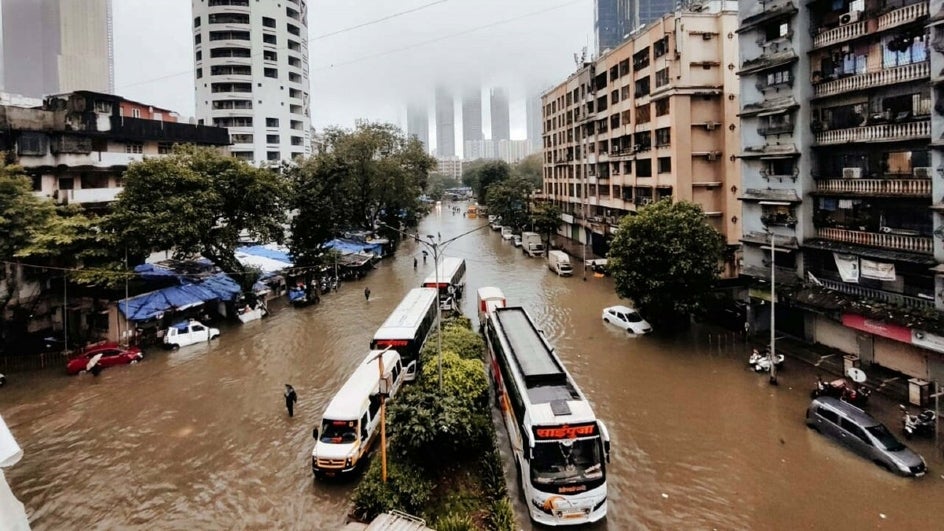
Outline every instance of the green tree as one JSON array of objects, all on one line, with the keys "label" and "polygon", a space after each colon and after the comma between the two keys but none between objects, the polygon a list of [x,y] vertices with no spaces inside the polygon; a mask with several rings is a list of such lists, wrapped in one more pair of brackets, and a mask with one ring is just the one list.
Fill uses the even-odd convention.
[{"label": "green tree", "polygon": [[108,222],[120,248],[127,248],[130,255],[139,259],[154,250],[173,250],[175,257],[186,258],[201,254],[226,271],[235,273],[243,288],[248,288],[255,280],[252,270],[243,267],[234,256],[241,236],[248,235],[252,240],[280,242],[284,240],[284,225],[289,203],[289,184],[275,171],[259,168],[214,149],[189,146],[177,146],[172,154],[159,158],[147,158],[141,162],[132,164],[125,173],[125,188],[113,206]]},{"label": "green tree", "polygon": [[531,183],[533,189],[539,189],[543,187],[543,161],[541,153],[535,153],[521,160],[513,166],[512,170],[514,175]]},{"label": "green tree", "polygon": [[482,162],[476,161],[463,170],[463,182],[472,187],[476,197],[480,203],[486,204],[488,200],[487,195],[489,187],[496,183],[505,182],[511,175],[511,167],[503,161],[497,160],[487,160]]},{"label": "green tree", "polygon": [[704,213],[699,205],[688,202],[673,203],[668,198],[640,210],[638,215],[625,217],[621,222],[608,255],[608,266],[614,278],[617,292],[621,297],[631,299],[648,319],[665,327],[687,322],[686,316],[700,309],[711,293],[720,272],[724,249],[724,237],[705,222]]},{"label": "green tree", "polygon": [[[415,223],[420,213],[419,196],[427,184],[427,177],[436,160],[427,155],[421,143],[414,137],[407,138],[395,125],[364,122],[358,122],[354,130],[332,128],[325,130],[325,151],[315,158],[336,157],[331,170],[337,173],[337,181],[346,200],[346,228],[372,229],[378,221],[389,226],[398,227],[403,223],[410,224]],[[398,235],[394,231],[382,230],[385,235],[397,241]]]},{"label": "green tree", "polygon": [[425,192],[430,199],[435,200],[440,200],[443,198],[445,190],[457,187],[460,185],[459,181],[450,176],[435,172],[434,172],[429,175]]},{"label": "green tree", "polygon": [[516,177],[503,181],[494,183],[488,187],[486,196],[489,207],[489,214],[500,216],[503,225],[519,229],[526,226],[530,222],[529,209],[529,198],[532,190],[531,183],[525,180]]},{"label": "green tree", "polygon": [[338,234],[347,224],[351,210],[348,197],[345,193],[348,171],[345,161],[332,152],[301,161],[297,166],[287,166],[284,171],[292,186],[291,205],[295,214],[291,220],[291,237],[288,244],[295,265],[303,267],[322,265],[327,256],[323,246]]},{"label": "green tree", "polygon": [[531,215],[531,221],[535,231],[542,235],[549,245],[553,234],[557,233],[563,223],[561,217],[562,211],[559,206],[553,203],[544,203],[534,208]]}]

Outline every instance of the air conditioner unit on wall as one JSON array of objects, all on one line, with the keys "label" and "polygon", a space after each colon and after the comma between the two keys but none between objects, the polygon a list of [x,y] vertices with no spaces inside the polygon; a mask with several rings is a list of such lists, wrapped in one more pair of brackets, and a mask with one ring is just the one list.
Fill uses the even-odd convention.
[{"label": "air conditioner unit on wall", "polygon": [[843,178],[851,179],[852,178],[862,178],[862,168],[856,167],[850,167],[848,168],[843,168],[842,172],[843,174]]},{"label": "air conditioner unit on wall", "polygon": [[855,11],[851,11],[840,15],[839,21],[840,25],[846,25],[855,22],[859,21],[862,12],[857,10]]},{"label": "air conditioner unit on wall", "polygon": [[705,124],[706,130],[711,131],[713,130],[720,125],[719,123],[710,121]]},{"label": "air conditioner unit on wall", "polygon": [[915,178],[930,178],[931,174],[931,167],[915,167],[913,170],[913,174]]}]

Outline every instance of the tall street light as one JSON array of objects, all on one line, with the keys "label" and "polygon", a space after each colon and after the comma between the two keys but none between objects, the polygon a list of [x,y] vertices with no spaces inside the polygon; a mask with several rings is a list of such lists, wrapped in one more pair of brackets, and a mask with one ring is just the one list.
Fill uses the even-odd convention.
[{"label": "tall street light", "polygon": [[775,301],[776,297],[775,284],[775,234],[770,232],[771,266],[771,287],[770,292],[771,296],[770,315],[770,344],[769,353],[770,375],[769,382],[775,386],[777,383],[776,369],[775,324]]}]

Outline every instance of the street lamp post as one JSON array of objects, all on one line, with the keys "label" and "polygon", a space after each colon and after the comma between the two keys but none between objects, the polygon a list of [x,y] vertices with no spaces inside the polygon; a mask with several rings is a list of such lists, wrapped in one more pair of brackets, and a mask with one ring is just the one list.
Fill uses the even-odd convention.
[{"label": "street lamp post", "polygon": [[775,324],[775,301],[776,297],[775,284],[775,236],[771,231],[770,236],[771,262],[771,288],[770,292],[771,296],[770,315],[770,350],[769,354],[770,372],[770,376],[769,380],[771,384],[776,385],[777,383],[776,369]]},{"label": "street lamp post", "polygon": [[390,382],[384,378],[384,369],[383,356],[391,347],[387,347],[377,354],[376,358],[378,361],[379,374],[378,387],[378,393],[380,397],[380,413],[381,435],[381,448],[382,470],[382,482],[386,484],[387,478],[386,439],[385,426],[385,399],[389,394],[389,386]]}]

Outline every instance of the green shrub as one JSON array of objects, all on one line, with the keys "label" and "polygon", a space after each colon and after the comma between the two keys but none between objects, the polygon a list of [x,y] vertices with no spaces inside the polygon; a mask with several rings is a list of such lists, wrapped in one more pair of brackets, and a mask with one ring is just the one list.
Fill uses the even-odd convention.
[{"label": "green shrub", "polygon": [[514,531],[515,527],[515,523],[514,514],[510,500],[506,496],[500,500],[496,501],[491,504],[489,517],[490,529],[497,531]]},{"label": "green shrub", "polygon": [[437,520],[435,527],[436,531],[474,531],[477,529],[470,515],[463,515],[452,513]]},{"label": "green shrub", "polygon": [[[457,353],[462,359],[484,359],[484,342],[480,336],[469,327],[467,318],[463,323],[452,323],[444,322],[442,329],[442,345],[443,351],[451,351]],[[433,330],[428,337],[420,356],[423,364],[434,363],[438,348],[437,331]]]},{"label": "green shrub", "polygon": [[388,481],[384,484],[381,477],[381,461],[377,455],[373,457],[370,467],[353,493],[354,515],[365,521],[370,521],[381,513],[396,509],[412,514],[421,515],[426,504],[429,500],[434,486],[421,469],[410,463],[388,459]]},{"label": "green shrub", "polygon": [[495,439],[493,437],[493,449],[485,454],[482,458],[480,472],[483,489],[486,496],[493,501],[498,501],[507,498],[507,491],[501,455],[497,448],[494,448]]}]

